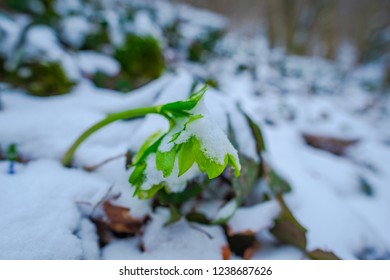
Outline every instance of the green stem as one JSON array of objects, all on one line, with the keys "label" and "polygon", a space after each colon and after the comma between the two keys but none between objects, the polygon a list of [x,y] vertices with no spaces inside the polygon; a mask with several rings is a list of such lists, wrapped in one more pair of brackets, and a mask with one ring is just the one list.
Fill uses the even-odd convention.
[{"label": "green stem", "polygon": [[72,161],[73,156],[78,147],[90,136],[95,132],[107,125],[118,120],[130,119],[144,116],[148,114],[160,114],[168,119],[171,124],[171,119],[164,114],[160,113],[161,106],[155,106],[149,107],[139,108],[128,110],[122,112],[110,114],[106,118],[92,126],[82,134],[78,138],[72,145],[65,154],[62,160],[63,166],[70,166]]}]

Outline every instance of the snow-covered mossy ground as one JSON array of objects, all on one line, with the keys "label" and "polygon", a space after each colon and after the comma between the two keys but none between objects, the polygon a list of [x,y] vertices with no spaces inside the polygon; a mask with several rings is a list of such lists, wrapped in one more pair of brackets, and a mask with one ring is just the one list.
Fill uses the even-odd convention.
[{"label": "snow-covered mossy ground", "polygon": [[[0,259],[343,259],[390,259],[390,202],[390,102],[381,59],[362,66],[351,66],[347,51],[339,61],[327,61],[317,57],[286,56],[281,49],[268,49],[266,40],[260,36],[249,40],[226,31],[226,19],[216,14],[167,1],[103,0],[20,1],[6,0],[0,12]],[[78,147],[68,164],[64,164],[64,156],[76,139],[90,127],[113,113],[140,108],[149,108],[169,103],[169,121],[160,115],[152,114],[139,118],[116,121],[95,132]],[[196,103],[175,102],[187,100],[205,84],[210,86]],[[155,144],[152,135],[164,136],[155,148],[144,143]],[[131,178],[138,166],[147,164],[137,178]],[[209,158],[218,158],[219,166]],[[240,177],[233,176],[240,168]]]}]

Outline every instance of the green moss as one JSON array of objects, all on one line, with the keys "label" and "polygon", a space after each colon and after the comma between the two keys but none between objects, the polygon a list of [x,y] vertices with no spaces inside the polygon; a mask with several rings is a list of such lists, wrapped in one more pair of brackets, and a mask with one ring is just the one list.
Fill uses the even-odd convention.
[{"label": "green moss", "polygon": [[124,45],[115,52],[115,57],[119,62],[124,72],[129,75],[130,78],[136,81],[140,81],[156,79],[161,75],[165,68],[165,63],[162,51],[157,40],[151,36],[139,36],[132,34],[127,36],[126,40]]},{"label": "green moss", "polygon": [[26,79],[27,84],[26,88],[30,94],[37,96],[44,96],[59,95],[64,94],[69,92],[74,85],[74,83],[69,80],[60,64],[57,62],[50,62],[46,63],[41,63],[34,65],[30,68],[32,72],[32,75]]},{"label": "green moss", "polygon": [[99,87],[109,88],[123,92],[128,92],[135,88],[139,87],[148,82],[159,77],[165,69],[165,63],[163,53],[157,40],[150,36],[139,36],[133,34],[128,35],[123,46],[117,49],[114,55],[120,64],[121,66],[121,72],[117,75],[113,77],[101,72],[96,73],[92,78],[95,84]]},{"label": "green moss", "polygon": [[74,84],[66,75],[62,67],[58,62],[28,63],[24,64],[14,71],[6,71],[3,66],[5,64],[0,61],[0,81],[8,83],[15,87],[22,88],[26,90],[28,94],[36,96],[51,96],[64,94],[69,92],[74,85]]}]

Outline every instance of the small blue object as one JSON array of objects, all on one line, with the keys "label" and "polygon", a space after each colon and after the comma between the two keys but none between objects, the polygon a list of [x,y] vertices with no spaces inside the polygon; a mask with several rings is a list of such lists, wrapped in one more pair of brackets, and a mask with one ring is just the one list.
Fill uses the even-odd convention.
[{"label": "small blue object", "polygon": [[9,166],[8,174],[15,174],[14,161],[10,161]]}]

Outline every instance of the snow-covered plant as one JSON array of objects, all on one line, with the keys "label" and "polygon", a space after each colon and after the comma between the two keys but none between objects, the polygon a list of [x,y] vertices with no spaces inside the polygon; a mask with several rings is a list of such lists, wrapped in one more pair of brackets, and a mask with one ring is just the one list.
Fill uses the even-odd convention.
[{"label": "snow-covered plant", "polygon": [[211,117],[204,103],[203,98],[207,88],[205,86],[186,100],[173,102],[168,104],[135,109],[108,115],[106,119],[99,122],[87,130],[78,138],[65,155],[62,163],[68,167],[71,163],[72,157],[79,145],[93,133],[103,127],[115,121],[144,116],[148,114],[157,114],[166,118],[171,123],[168,131],[158,131],[147,139],[133,159],[129,181],[135,188],[134,194],[141,198],[151,198],[160,190],[164,188],[167,193],[184,191],[188,181],[197,175],[200,171],[207,174],[209,179],[217,177],[223,172],[228,165],[233,166],[236,178],[240,175],[240,164],[237,152],[227,137]]}]

